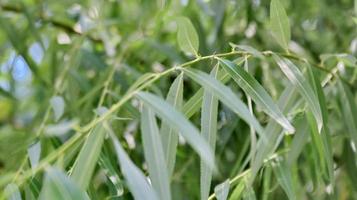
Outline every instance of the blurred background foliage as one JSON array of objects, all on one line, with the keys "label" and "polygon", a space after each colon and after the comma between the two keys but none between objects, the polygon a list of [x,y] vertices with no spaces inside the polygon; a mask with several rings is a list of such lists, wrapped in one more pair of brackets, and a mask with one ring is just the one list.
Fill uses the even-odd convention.
[{"label": "blurred background foliage", "polygon": [[[199,55],[229,52],[232,48],[229,43],[246,44],[262,51],[284,52],[275,41],[269,29],[269,0],[102,0],[64,0],[60,1],[48,0],[0,0],[0,176],[14,175],[16,171],[30,168],[27,156],[29,147],[37,141],[41,141],[41,158],[44,158],[54,151],[75,133],[76,128],[86,125],[93,119],[103,89],[108,79],[112,79],[107,89],[108,94],[102,105],[110,108],[143,73],[150,72],[159,72],[194,58],[190,55],[186,55],[179,50],[176,38],[177,30],[175,20],[176,16],[186,16],[191,20],[199,36]],[[356,59],[357,51],[356,6],[354,0],[281,0],[289,17],[292,37],[289,47],[295,54],[318,64],[323,63],[327,70],[333,70],[341,60],[346,67],[342,75],[349,83],[349,88],[356,104],[357,76]],[[355,152],[345,139],[347,128],[342,119],[341,108],[346,100],[341,98],[336,80],[332,79],[325,89],[329,91],[328,101],[329,123],[333,140],[334,161],[337,172],[336,184],[337,190],[335,197],[339,199],[356,199],[356,162],[348,163],[355,158]],[[218,121],[219,127],[216,155],[217,163],[220,173],[213,178],[213,186],[242,171],[241,166],[249,151],[249,127],[224,106],[220,106]],[[177,155],[177,160],[172,183],[172,191],[174,199],[199,199],[199,157],[181,140]],[[134,99],[117,112],[117,116],[131,119],[112,124],[116,134],[135,164],[145,171],[142,146],[140,140],[139,125],[140,113],[137,107],[138,102]],[[253,59],[250,64],[250,72],[268,91],[276,101],[288,83],[275,64],[265,60]],[[302,168],[302,184],[306,192],[305,197],[312,199],[316,197],[324,198],[328,196],[323,188],[319,188],[321,180],[313,164],[303,164],[315,160],[310,157],[311,143],[303,149],[305,157],[298,166]],[[115,187],[103,174],[102,166],[98,165],[89,187],[88,195],[94,199],[103,199],[115,195]],[[286,199],[283,190],[277,186],[276,180],[272,180],[267,196],[262,189],[267,175],[263,170],[255,182],[255,191],[259,199]],[[157,81],[151,90],[164,98],[176,74],[172,74]],[[107,141],[102,152],[114,168],[114,172],[120,173],[113,150]],[[64,101],[63,114],[56,119],[51,102],[54,96],[61,96]],[[185,78],[184,99],[187,100],[200,87]],[[203,61],[193,66],[208,73],[214,64],[210,61]],[[37,188],[41,188],[42,172],[32,178]],[[257,110],[256,115],[263,125],[267,123],[267,116]],[[280,150],[291,143],[292,136],[285,136]],[[69,170],[74,161],[73,157],[66,164],[62,164],[64,170]],[[200,120],[199,113],[190,118],[198,127]],[[244,95],[234,84],[229,84],[238,94]],[[44,134],[61,135],[58,137],[38,137]],[[123,196],[114,198],[132,198],[126,190]],[[328,58],[330,54],[336,55],[340,59]],[[349,169],[340,173],[339,169],[345,167]],[[56,162],[62,162],[63,157],[59,157]],[[296,110],[297,115],[302,111]]]}]

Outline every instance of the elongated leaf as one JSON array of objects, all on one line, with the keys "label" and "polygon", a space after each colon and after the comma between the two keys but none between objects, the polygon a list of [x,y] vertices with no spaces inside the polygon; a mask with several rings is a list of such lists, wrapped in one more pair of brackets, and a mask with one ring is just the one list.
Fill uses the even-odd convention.
[{"label": "elongated leaf", "polygon": [[245,121],[253,127],[264,138],[263,130],[257,119],[250,113],[246,105],[233,93],[231,89],[225,86],[221,83],[207,74],[203,72],[197,70],[191,69],[182,69],[192,79],[214,95],[228,107],[231,109]]},{"label": "elongated leaf", "polygon": [[31,166],[32,169],[36,167],[37,166],[40,159],[41,153],[41,142],[39,141],[37,141],[34,143],[27,149]]},{"label": "elongated leaf", "polygon": [[168,170],[166,164],[160,136],[156,121],[155,116],[152,110],[144,106],[141,116],[141,130],[144,149],[145,159],[148,166],[149,176],[151,180],[152,184],[158,195],[161,199],[165,199],[170,200],[171,198],[169,182]]},{"label": "elongated leaf", "polygon": [[[161,138],[162,140],[163,150],[169,174],[169,178],[174,171],[176,152],[178,141],[178,134],[170,125],[170,124],[165,121],[162,124],[160,131]],[[183,74],[180,74],[175,80],[171,86],[167,95],[166,101],[173,106],[176,110],[180,111],[182,106],[183,96]]]},{"label": "elongated leaf", "polygon": [[58,121],[63,114],[65,105],[65,103],[62,97],[60,96],[55,96],[51,98],[50,103],[53,110],[54,111],[55,121]]},{"label": "elongated leaf", "polygon": [[352,93],[348,87],[343,83],[339,81],[340,94],[341,92],[340,99],[343,115],[345,122],[345,124],[349,133],[349,135],[353,142],[356,147],[357,145],[357,107]]},{"label": "elongated leaf", "polygon": [[252,99],[255,103],[265,110],[268,115],[269,115],[288,131],[292,134],[295,130],[294,128],[282,113],[276,104],[275,104],[270,96],[262,86],[247,72],[244,69],[225,59],[219,59],[219,61],[223,67],[235,81]]},{"label": "elongated leaf", "polygon": [[21,194],[17,185],[13,183],[12,183],[8,185],[7,185],[4,190],[5,197],[9,200],[22,200]]},{"label": "elongated leaf", "polygon": [[[202,88],[200,88],[184,105],[182,109],[183,112],[187,118],[189,118],[193,116],[200,108],[201,107],[204,89]],[[219,70],[217,81],[218,80],[224,84],[230,80],[230,77],[224,69]],[[236,63],[238,64],[238,65],[244,62],[244,57],[239,57]]]},{"label": "elongated leaf", "polygon": [[142,100],[144,104],[153,109],[160,118],[164,121],[166,121],[184,137],[200,156],[211,168],[214,168],[214,157],[211,149],[208,144],[200,135],[198,131],[195,126],[191,123],[179,112],[174,109],[171,105],[160,98],[152,94],[145,92],[138,92],[136,96],[141,100]]},{"label": "elongated leaf", "polygon": [[281,0],[271,0],[270,9],[270,27],[273,34],[278,43],[286,50],[288,49],[288,45],[291,37],[289,20],[285,10],[283,6],[280,1]]},{"label": "elongated leaf", "polygon": [[240,199],[243,194],[243,192],[245,188],[245,183],[242,179],[237,185],[233,191],[230,197],[229,196],[229,200],[236,200]]},{"label": "elongated leaf", "polygon": [[[218,99],[212,94],[208,90],[204,90],[202,106],[201,117],[201,133],[202,135],[210,145],[211,149],[215,152],[215,148],[217,131],[217,125],[218,103]],[[206,200],[209,195],[212,177],[212,171],[208,165],[207,166],[205,162],[201,161],[200,185],[201,190],[201,199]],[[216,79],[218,76],[218,65],[211,71],[211,76]]]},{"label": "elongated leaf", "polygon": [[185,17],[179,17],[177,20],[178,32],[177,37],[178,43],[182,51],[185,52],[190,53],[197,56],[198,55],[199,41],[198,36],[195,29],[193,25],[189,19]]},{"label": "elongated leaf", "polygon": [[296,196],[293,183],[292,180],[291,173],[289,169],[284,160],[280,160],[276,159],[278,160],[272,162],[273,172],[274,170],[275,176],[276,176],[279,183],[286,193],[289,199],[292,200],[296,199]]},{"label": "elongated leaf", "polygon": [[315,76],[316,73],[311,66],[308,66],[307,70],[308,68],[309,77],[313,85],[317,95],[319,101],[318,102],[321,110],[323,126],[321,132],[321,136],[323,144],[324,157],[326,164],[328,172],[328,178],[332,183],[333,185],[334,177],[333,179],[334,173],[333,158],[332,153],[331,140],[331,136],[329,131],[328,122],[328,114],[326,102],[325,97],[320,81],[316,75]]},{"label": "elongated leaf", "polygon": [[228,196],[230,186],[229,181],[230,180],[227,180],[222,183],[216,186],[214,190],[215,191],[215,195],[217,199],[218,200],[226,200]]},{"label": "elongated leaf", "polygon": [[54,168],[49,168],[46,173],[45,179],[42,190],[41,191],[39,199],[42,200],[49,200],[47,199],[56,200],[64,200],[62,199],[71,200],[89,200],[89,198],[86,193],[82,190],[81,190],[79,186],[75,184],[73,180],[72,180],[59,170]]},{"label": "elongated leaf", "polygon": [[243,195],[243,200],[256,200],[256,197],[254,189],[250,186],[247,186],[247,184],[244,192]]},{"label": "elongated leaf", "polygon": [[106,154],[102,153],[101,154],[99,158],[99,164],[104,171],[106,175],[113,185],[114,185],[116,193],[114,194],[117,196],[122,196],[124,192],[123,183],[123,182],[119,176],[119,173],[117,173],[116,168],[112,163],[110,159]]},{"label": "elongated leaf", "polygon": [[[253,181],[264,161],[275,149],[276,147],[276,143],[279,142],[279,137],[281,133],[282,129],[280,125],[275,122],[276,121],[271,120],[268,124],[266,128],[265,132],[269,141],[267,142],[261,139],[259,140],[257,145],[258,147],[254,162],[253,161],[251,175],[249,178],[248,185],[251,185]],[[295,102],[297,92],[294,86],[292,85],[288,85],[286,89],[284,91],[279,98],[278,103],[279,108],[284,112],[286,113],[293,107],[293,103]]]},{"label": "elongated leaf", "polygon": [[276,61],[283,72],[293,85],[297,88],[299,92],[303,97],[306,101],[310,108],[317,122],[319,132],[320,132],[323,124],[322,121],[322,117],[321,110],[319,105],[319,101],[317,97],[309,83],[304,77],[301,71],[289,60],[285,58],[281,58],[274,54],[273,56],[275,60]]},{"label": "elongated leaf", "polygon": [[86,190],[89,184],[99,157],[104,140],[105,136],[105,131],[101,124],[98,124],[88,136],[75,162],[71,176],[71,177],[77,184],[81,189]]},{"label": "elongated leaf", "polygon": [[145,176],[144,175],[137,166],[133,163],[129,157],[125,152],[118,140],[116,139],[114,135],[110,134],[119,162],[121,170],[127,182],[130,191],[133,195],[136,200],[146,199],[151,200],[157,200],[159,199],[155,191],[148,182]]}]

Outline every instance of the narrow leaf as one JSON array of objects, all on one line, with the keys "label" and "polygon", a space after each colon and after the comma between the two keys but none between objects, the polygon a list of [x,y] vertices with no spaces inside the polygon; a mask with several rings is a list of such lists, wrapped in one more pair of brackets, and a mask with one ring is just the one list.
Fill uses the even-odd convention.
[{"label": "narrow leaf", "polygon": [[60,96],[55,96],[51,98],[50,103],[52,108],[54,112],[55,121],[58,121],[63,114],[65,105],[65,103],[62,97]]},{"label": "narrow leaf", "polygon": [[[170,125],[170,124],[165,121],[163,121],[160,131],[161,138],[162,140],[163,150],[169,174],[169,178],[174,171],[176,152],[178,141],[178,134]],[[176,110],[180,111],[182,106],[183,96],[183,74],[180,74],[175,80],[171,86],[167,95],[166,101],[173,106]]]},{"label": "narrow leaf", "polygon": [[263,130],[257,119],[251,114],[247,107],[232,91],[232,90],[221,83],[207,74],[203,72],[197,70],[191,69],[182,69],[186,74],[196,82],[198,83],[204,88],[209,91],[214,95],[228,107],[231,109],[245,121],[253,127],[263,138]]},{"label": "narrow leaf", "polygon": [[151,200],[157,200],[159,199],[155,191],[148,182],[146,178],[142,172],[140,170],[131,160],[124,150],[119,142],[115,137],[114,135],[110,134],[119,162],[121,170],[127,182],[130,191],[133,195],[136,200],[146,199]]},{"label": "narrow leaf", "polygon": [[158,195],[161,199],[167,199],[167,200],[171,199],[169,180],[168,172],[165,160],[160,136],[156,121],[155,116],[152,110],[144,106],[141,116],[141,129],[144,151],[145,159],[148,166],[149,176],[151,180],[152,184]]},{"label": "narrow leaf", "polygon": [[222,183],[216,186],[214,190],[215,191],[215,195],[217,199],[218,200],[226,200],[228,196],[230,186],[229,181],[230,180],[227,180]]},{"label": "narrow leaf", "polygon": [[182,135],[195,150],[206,163],[212,168],[214,168],[214,157],[211,149],[208,144],[200,135],[196,127],[191,123],[179,112],[174,109],[171,105],[160,98],[152,94],[145,92],[138,92],[136,96],[146,105],[154,110],[156,113],[162,120],[167,122]]},{"label": "narrow leaf", "polygon": [[306,101],[312,111],[313,114],[316,119],[318,125],[318,129],[320,133],[323,124],[322,121],[322,117],[321,110],[319,105],[319,101],[308,81],[305,79],[301,71],[289,60],[285,58],[281,58],[274,54],[273,56],[275,60],[283,72],[293,85],[297,88],[299,92],[303,97]]},{"label": "narrow leaf", "polygon": [[198,55],[199,41],[198,36],[195,29],[193,25],[189,19],[185,17],[179,17],[177,20],[178,31],[177,38],[179,46],[183,52],[191,53],[192,54],[197,56]]},{"label": "narrow leaf", "polygon": [[75,162],[71,176],[71,177],[77,184],[81,189],[86,190],[90,182],[96,165],[99,157],[104,140],[105,136],[105,132],[103,126],[100,124],[94,128],[92,132],[90,132]]},{"label": "narrow leaf", "polygon": [[37,166],[40,159],[41,151],[41,143],[42,142],[38,141],[34,143],[30,145],[31,146],[27,149],[28,153],[28,155],[30,162],[32,170],[33,169],[37,167],[35,166]]},{"label": "narrow leaf", "polygon": [[292,200],[296,199],[296,195],[294,190],[294,186],[292,180],[291,173],[289,169],[284,160],[277,159],[277,160],[272,162],[272,164],[273,170],[276,176],[279,183],[286,193],[289,199]]},{"label": "narrow leaf", "polygon": [[270,9],[270,27],[273,34],[278,43],[286,50],[288,50],[288,45],[291,37],[289,20],[285,10],[283,6],[280,1],[281,0],[271,0]]},{"label": "narrow leaf", "polygon": [[57,169],[53,168],[49,168],[46,173],[44,182],[43,187],[41,191],[39,199],[42,200],[49,200],[47,199],[56,200],[64,200],[62,199],[71,200],[89,200],[89,198],[86,193],[79,188],[73,181],[62,172]]},{"label": "narrow leaf", "polygon": [[[201,118],[201,133],[202,135],[210,145],[211,149],[215,152],[215,148],[217,131],[217,125],[218,103],[218,99],[212,94],[208,90],[204,90],[202,105]],[[200,186],[201,190],[201,199],[206,200],[209,195],[212,177],[212,171],[208,165],[207,166],[205,162],[201,161]],[[218,76],[218,65],[211,71],[211,76],[216,79]]]},{"label": "narrow leaf", "polygon": [[275,120],[290,133],[293,133],[295,130],[288,120],[282,113],[278,107],[273,101],[273,100],[263,87],[259,83],[259,82],[241,67],[237,66],[229,60],[223,59],[219,59],[219,61],[223,67],[241,88],[251,97],[254,102],[264,110],[269,115]]}]

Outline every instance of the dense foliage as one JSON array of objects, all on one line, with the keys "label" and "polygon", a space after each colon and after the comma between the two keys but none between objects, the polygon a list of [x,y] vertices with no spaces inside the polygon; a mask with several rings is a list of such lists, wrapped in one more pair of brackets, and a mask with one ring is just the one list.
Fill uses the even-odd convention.
[{"label": "dense foliage", "polygon": [[357,195],[357,58],[357,0],[213,0],[108,0],[104,1],[88,0],[1,0],[0,6],[0,198],[23,199],[183,199],[355,199]]}]

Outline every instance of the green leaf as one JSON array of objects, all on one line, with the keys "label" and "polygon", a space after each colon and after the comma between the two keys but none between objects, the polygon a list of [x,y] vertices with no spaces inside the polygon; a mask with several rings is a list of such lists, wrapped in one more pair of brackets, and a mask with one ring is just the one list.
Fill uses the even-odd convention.
[{"label": "green leaf", "polygon": [[258,81],[241,67],[236,65],[230,61],[225,59],[219,59],[219,61],[223,67],[233,79],[252,99],[255,103],[259,106],[270,116],[289,132],[293,133],[295,130],[288,120],[282,113],[278,107],[273,101],[273,100],[263,87],[259,83]]},{"label": "green leaf", "polygon": [[247,186],[247,184],[244,192],[243,195],[243,200],[256,200],[256,197],[254,189],[250,186]]},{"label": "green leaf", "polygon": [[144,199],[153,200],[159,200],[155,191],[148,182],[145,176],[140,170],[131,160],[124,150],[119,142],[115,137],[113,134],[110,134],[119,162],[121,170],[121,171],[127,182],[130,191],[136,200]]},{"label": "green leaf", "polygon": [[[178,132],[173,129],[170,125],[170,124],[165,121],[163,121],[160,131],[161,138],[166,162],[170,178],[174,170],[176,154],[177,147],[178,141]],[[183,96],[183,74],[180,74],[175,80],[171,86],[167,95],[166,101],[173,106],[176,110],[180,111],[182,106]]]},{"label": "green leaf", "polygon": [[288,48],[289,42],[291,37],[289,20],[285,10],[283,6],[280,1],[281,0],[271,0],[270,9],[270,27],[273,34],[278,43],[286,50],[288,50]]},{"label": "green leaf", "polygon": [[36,143],[31,144],[29,148],[27,149],[28,155],[30,162],[32,170],[33,169],[37,167],[35,166],[37,166],[40,159],[41,153],[41,143],[39,140],[35,142]]},{"label": "green leaf", "polygon": [[103,128],[102,124],[99,124],[90,132],[75,162],[71,176],[71,177],[77,184],[81,189],[86,190],[90,182],[96,165],[99,157],[106,133]]},{"label": "green leaf", "polygon": [[306,101],[310,108],[317,122],[319,132],[320,132],[323,124],[322,119],[322,115],[319,103],[319,100],[314,92],[313,88],[311,87],[309,83],[304,77],[301,71],[291,61],[285,58],[281,58],[274,54],[273,53],[273,57],[283,72],[293,85],[297,88],[299,92],[303,97]]},{"label": "green leaf", "polygon": [[237,200],[241,198],[243,194],[243,192],[245,188],[245,182],[243,180],[239,181],[239,182],[233,191],[230,197],[229,196],[229,200]]},{"label": "green leaf", "polygon": [[152,94],[145,92],[138,92],[136,96],[147,106],[153,109],[160,118],[168,123],[185,138],[188,142],[195,150],[206,163],[213,169],[214,167],[214,158],[213,153],[209,145],[199,133],[196,127],[185,118],[184,115],[174,109],[171,105],[160,98]]},{"label": "green leaf", "polygon": [[58,121],[63,114],[65,105],[65,103],[62,97],[60,96],[55,96],[51,98],[50,103],[52,108],[54,112],[55,121]]},{"label": "green leaf", "polygon": [[141,118],[141,128],[142,138],[144,150],[145,159],[147,163],[148,167],[149,175],[152,184],[158,195],[161,199],[165,199],[170,200],[171,196],[169,182],[168,170],[165,161],[163,149],[159,132],[156,121],[155,116],[152,110],[144,106],[142,111]]},{"label": "green leaf", "polygon": [[198,55],[199,41],[198,36],[195,29],[193,25],[189,19],[185,17],[179,17],[177,20],[178,33],[177,34],[177,39],[179,46],[183,52],[187,53],[191,53],[197,57]]},{"label": "green leaf", "polygon": [[289,199],[289,200],[293,200],[296,199],[296,196],[292,179],[290,170],[286,164],[285,160],[277,159],[271,163],[272,165],[273,170],[278,181],[282,188],[283,188]]},{"label": "green leaf", "polygon": [[217,200],[226,200],[228,196],[230,185],[229,180],[227,180],[222,183],[216,186],[214,190],[215,194]]},{"label": "green leaf", "polygon": [[[204,90],[202,105],[201,116],[201,133],[202,135],[210,145],[211,149],[215,152],[215,148],[217,131],[217,126],[218,104],[218,99],[212,94],[208,90]],[[201,193],[201,199],[204,200],[208,199],[211,184],[212,176],[212,171],[209,166],[207,166],[205,162],[201,161],[200,185]],[[211,71],[211,76],[216,79],[218,76],[218,65]]]},{"label": "green leaf", "polygon": [[47,199],[56,200],[64,200],[62,199],[71,200],[89,200],[89,198],[85,192],[81,190],[79,186],[75,184],[73,180],[72,180],[59,170],[54,168],[49,168],[46,173],[45,178],[39,199],[42,200],[49,200]]},{"label": "green leaf", "polygon": [[7,200],[22,200],[21,194],[17,185],[13,183],[11,183],[7,185],[4,190],[5,198],[6,196]]},{"label": "green leaf", "polygon": [[349,135],[353,142],[356,147],[357,145],[357,107],[354,98],[353,94],[346,84],[345,84],[340,81],[339,83],[340,93],[339,98],[340,96],[340,103],[342,108],[342,112],[345,124],[347,128]]},{"label": "green leaf", "polygon": [[232,90],[221,83],[207,74],[203,72],[197,70],[191,69],[182,69],[187,75],[204,88],[209,91],[214,95],[228,107],[231,109],[245,121],[249,124],[264,138],[263,129],[256,118],[251,114],[247,107],[232,91]]},{"label": "green leaf", "polygon": [[119,176],[119,173],[117,173],[116,168],[112,163],[111,158],[109,158],[106,154],[102,153],[101,154],[99,158],[99,163],[98,163],[104,171],[106,175],[110,181],[114,186],[116,191],[115,195],[118,196],[122,196],[124,192],[123,183],[123,182]]},{"label": "green leaf", "polygon": [[[192,117],[201,107],[204,89],[202,88],[200,88],[184,105],[182,111],[185,115],[188,118]],[[218,76],[217,80],[218,80],[224,84],[230,80],[230,77],[227,72],[223,69],[222,69],[218,71]],[[244,62],[244,57],[239,57],[236,62],[238,65]]]}]

